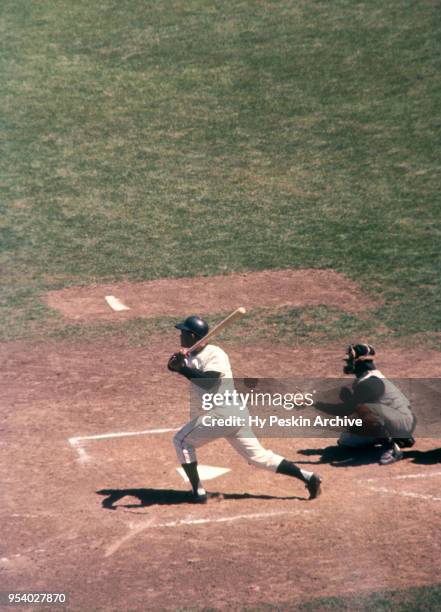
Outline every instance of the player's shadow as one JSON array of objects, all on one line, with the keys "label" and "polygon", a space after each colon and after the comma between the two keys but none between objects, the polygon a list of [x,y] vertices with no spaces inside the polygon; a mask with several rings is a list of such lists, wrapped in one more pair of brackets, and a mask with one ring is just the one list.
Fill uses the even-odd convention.
[{"label": "player's shadow", "polygon": [[[106,489],[98,490],[97,494],[105,496],[102,502],[102,507],[108,509],[114,510],[118,507],[114,505],[125,497],[133,497],[138,499],[139,503],[118,504],[117,506],[129,509],[147,507],[155,505],[167,505],[194,504],[192,496],[190,492],[170,489],[155,489],[140,488],[136,489]],[[267,500],[303,500],[306,498],[295,496],[282,496],[260,495],[245,493],[227,493],[209,492],[209,498],[219,501],[228,500],[246,500],[250,499]]]},{"label": "player's shadow", "polygon": [[380,447],[370,448],[355,448],[341,447],[336,445],[327,447],[320,449],[303,449],[298,451],[299,454],[310,457],[315,455],[317,460],[296,460],[296,464],[329,464],[335,467],[353,467],[378,463],[381,453]]},{"label": "player's shadow", "polygon": [[[335,467],[352,467],[377,463],[381,455],[381,447],[369,448],[351,448],[336,446],[329,446],[322,449],[303,449],[298,451],[300,455],[309,456],[317,456],[318,460],[312,460],[306,461],[296,460],[296,464],[329,464]],[[409,450],[402,450],[403,454],[403,460],[409,459],[414,463],[424,465],[432,465],[437,463],[441,463],[441,447],[427,451]]]},{"label": "player's shadow", "polygon": [[441,463],[441,448],[438,448],[427,451],[421,451],[415,450],[403,451],[404,457],[411,460],[414,463],[424,465],[432,465],[437,463]]}]

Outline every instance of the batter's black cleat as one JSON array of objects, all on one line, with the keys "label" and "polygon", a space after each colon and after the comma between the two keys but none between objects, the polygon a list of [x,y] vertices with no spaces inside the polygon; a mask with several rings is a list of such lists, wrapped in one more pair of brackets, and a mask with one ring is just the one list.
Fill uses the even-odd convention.
[{"label": "batter's black cleat", "polygon": [[208,494],[206,493],[202,494],[194,493],[191,498],[191,502],[195,504],[207,504],[208,500]]},{"label": "batter's black cleat", "polygon": [[321,479],[317,474],[313,474],[307,482],[306,485],[307,488],[310,496],[309,499],[311,500],[317,498],[321,493]]}]

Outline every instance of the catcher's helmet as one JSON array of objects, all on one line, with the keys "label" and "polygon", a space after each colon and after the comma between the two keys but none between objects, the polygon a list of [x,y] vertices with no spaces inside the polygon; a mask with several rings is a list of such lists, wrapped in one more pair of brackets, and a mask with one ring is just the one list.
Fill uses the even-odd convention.
[{"label": "catcher's helmet", "polygon": [[350,344],[347,349],[347,354],[345,358],[346,364],[343,369],[345,374],[350,374],[355,372],[355,367],[358,362],[367,361],[373,361],[375,353],[375,349],[371,345],[367,344]]},{"label": "catcher's helmet", "polygon": [[347,352],[348,356],[352,357],[355,361],[362,360],[372,360],[375,353],[375,349],[371,345],[367,344],[357,344],[353,345],[349,345]]},{"label": "catcher's helmet", "polygon": [[190,332],[194,334],[199,338],[203,337],[207,334],[209,330],[209,326],[207,322],[200,317],[196,315],[192,315],[188,317],[181,323],[176,324],[175,327],[180,330],[184,330]]}]

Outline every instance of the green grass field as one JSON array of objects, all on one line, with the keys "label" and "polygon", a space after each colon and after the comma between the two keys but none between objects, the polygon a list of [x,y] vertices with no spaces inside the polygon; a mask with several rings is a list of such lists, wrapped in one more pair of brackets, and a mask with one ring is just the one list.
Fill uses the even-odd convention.
[{"label": "green grass field", "polygon": [[[0,335],[1,339],[93,339],[108,334],[122,334],[137,342],[157,328],[157,322],[137,320],[122,324],[68,325],[39,300],[50,289],[95,283],[278,268],[332,268],[359,282],[366,292],[385,303],[362,322],[329,308],[261,310],[254,313],[261,324],[257,340],[269,333],[295,341],[331,341],[368,330],[374,339],[388,330],[386,338],[441,349],[441,229],[440,224],[441,60],[441,4],[427,0],[380,2],[259,0],[233,3],[203,0],[102,0],[98,3],[81,0],[3,0],[0,7],[1,67],[1,256],[2,282]],[[363,602],[321,601],[321,609],[392,609],[376,596]],[[439,605],[439,587],[418,592],[428,605]],[[416,590],[400,610],[437,609],[417,606]],[[165,330],[171,321],[159,321]]]},{"label": "green grass field", "polygon": [[[441,598],[441,588],[439,584],[432,587],[426,587],[412,588],[401,591],[386,591],[370,594],[362,593],[357,597],[351,596],[313,599],[300,605],[293,602],[284,604],[283,608],[269,604],[261,608],[262,612],[275,612],[279,610],[301,612],[416,612],[438,611]],[[252,610],[245,608],[247,612]]]},{"label": "green grass field", "polygon": [[397,338],[413,334],[441,349],[439,271],[441,267],[439,142],[441,136],[440,5],[429,1],[384,3],[271,1],[241,2],[104,0],[98,4],[89,2],[4,0],[1,6],[1,132],[3,147],[1,178],[2,287],[2,339],[45,337],[48,333],[71,334],[58,315],[46,309],[37,298],[48,289],[123,279],[141,279],[287,267],[333,268],[358,281],[370,294],[383,296],[386,305],[373,314],[369,326],[386,325]]}]

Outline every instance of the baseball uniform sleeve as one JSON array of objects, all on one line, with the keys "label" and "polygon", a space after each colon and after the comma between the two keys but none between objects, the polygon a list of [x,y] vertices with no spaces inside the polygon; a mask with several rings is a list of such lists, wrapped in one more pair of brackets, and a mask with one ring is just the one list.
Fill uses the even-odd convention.
[{"label": "baseball uniform sleeve", "polygon": [[218,372],[221,378],[232,378],[231,366],[227,355],[220,347],[212,345],[207,345],[201,353],[200,358],[203,372]]}]

